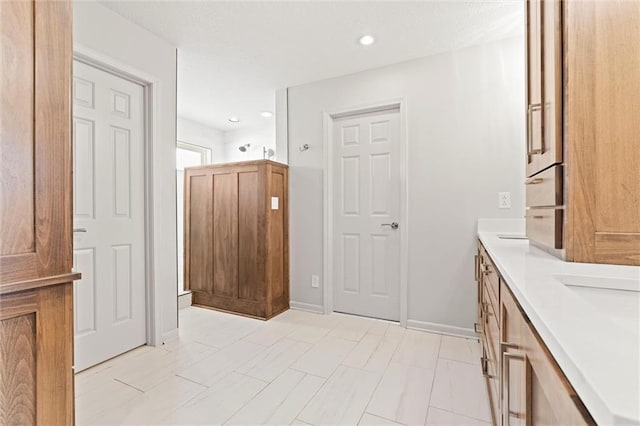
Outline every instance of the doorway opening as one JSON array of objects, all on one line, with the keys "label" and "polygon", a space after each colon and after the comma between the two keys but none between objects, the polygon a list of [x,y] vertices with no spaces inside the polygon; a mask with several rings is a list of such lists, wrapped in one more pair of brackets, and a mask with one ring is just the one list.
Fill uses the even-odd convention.
[{"label": "doorway opening", "polygon": [[176,182],[177,204],[177,254],[178,276],[177,285],[178,296],[188,293],[184,288],[184,225],[184,168],[205,165],[211,163],[212,153],[212,149],[181,141],[177,141],[176,146]]}]

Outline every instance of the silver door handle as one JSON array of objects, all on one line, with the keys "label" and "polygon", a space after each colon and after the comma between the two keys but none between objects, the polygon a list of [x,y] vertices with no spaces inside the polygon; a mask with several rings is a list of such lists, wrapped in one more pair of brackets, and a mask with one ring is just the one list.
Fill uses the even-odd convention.
[{"label": "silver door handle", "polygon": [[387,226],[391,227],[391,229],[395,230],[399,228],[399,224],[397,222],[393,222],[389,224],[384,223],[380,225],[383,226]]},{"label": "silver door handle", "polygon": [[86,228],[74,228],[73,230],[74,234],[75,232],[79,232],[86,233],[87,232]]}]

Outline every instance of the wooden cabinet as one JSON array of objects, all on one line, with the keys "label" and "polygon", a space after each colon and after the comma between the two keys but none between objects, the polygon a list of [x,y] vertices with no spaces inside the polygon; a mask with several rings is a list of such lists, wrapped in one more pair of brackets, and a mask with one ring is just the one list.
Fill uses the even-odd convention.
[{"label": "wooden cabinet", "polygon": [[[640,265],[640,138],[640,122],[637,118],[640,100],[640,1],[602,1],[526,0],[526,54],[527,174],[527,227],[530,240],[535,244],[570,261],[583,262]],[[562,180],[550,181],[562,169]]]},{"label": "wooden cabinet", "polygon": [[562,188],[558,190],[557,185],[563,182],[555,177],[562,167],[555,166],[555,171],[550,172],[549,168],[563,162],[562,117],[562,89],[563,85],[562,42],[562,17],[561,2],[557,0],[526,0],[526,94],[527,155],[526,174],[529,178],[525,183],[527,187],[527,234],[531,240],[545,247],[556,250],[562,249],[563,222],[562,199],[558,197],[558,193],[562,194]]},{"label": "wooden cabinet", "polygon": [[474,327],[481,337],[483,349],[481,363],[483,375],[486,379],[491,411],[495,423],[499,423],[500,411],[500,383],[499,334],[499,307],[498,303],[499,297],[499,280],[496,268],[482,245],[478,243],[477,267],[476,274],[478,286],[478,321]]},{"label": "wooden cabinet", "polygon": [[[478,243],[477,272],[479,296],[478,324],[475,329],[480,333],[483,348],[482,371],[486,379],[491,409],[495,425],[591,425],[595,423],[540,338],[498,271],[482,274],[483,265],[494,265],[484,247]],[[495,274],[499,282],[498,301],[494,300],[488,277]]]},{"label": "wooden cabinet", "polygon": [[502,298],[501,304],[503,313],[501,330],[503,338],[502,349],[502,384],[503,406],[502,415],[503,425],[536,425],[582,425],[595,424],[573,389],[525,316],[507,286],[503,284],[501,292]]},{"label": "wooden cabinet", "polygon": [[591,417],[575,392],[531,325],[524,323],[522,329],[522,353],[525,361],[524,370],[518,379],[525,387],[520,389],[526,397],[526,404],[522,404],[524,417],[526,424],[555,425],[595,425],[595,421]]},{"label": "wooden cabinet", "polygon": [[192,300],[194,304],[267,319],[289,308],[288,203],[288,166],[266,160],[258,161],[205,166],[185,169],[184,241],[185,253],[184,286],[193,292]]},{"label": "wooden cabinet", "polygon": [[0,2],[0,88],[1,98],[0,139],[0,327],[0,424],[70,424],[74,423],[73,368],[73,280],[80,276],[72,273],[72,192],[71,113],[72,43],[71,31],[72,7],[69,1],[21,1],[17,2]]},{"label": "wooden cabinet", "polygon": [[542,74],[541,41],[541,0],[526,0],[526,35],[525,39],[526,55],[526,76],[525,83],[526,87],[525,94],[527,117],[526,115],[527,137],[527,177],[535,174],[538,170],[537,159],[541,152],[542,142]]},{"label": "wooden cabinet", "polygon": [[561,163],[563,158],[562,135],[562,50],[561,3],[557,0],[526,0],[526,71],[527,151],[527,176],[532,176],[554,164]]},{"label": "wooden cabinet", "polygon": [[524,351],[523,334],[526,323],[516,303],[506,285],[502,282],[501,291],[502,298],[500,303],[501,317],[500,332],[501,336],[500,353],[502,368],[501,392],[503,403],[501,420],[503,425],[526,425],[531,424],[526,421],[526,356]]},{"label": "wooden cabinet", "polygon": [[565,128],[567,167],[566,233],[565,238],[567,260],[572,261],[640,265],[640,121],[637,116],[640,109],[640,1],[564,2],[566,51]]}]

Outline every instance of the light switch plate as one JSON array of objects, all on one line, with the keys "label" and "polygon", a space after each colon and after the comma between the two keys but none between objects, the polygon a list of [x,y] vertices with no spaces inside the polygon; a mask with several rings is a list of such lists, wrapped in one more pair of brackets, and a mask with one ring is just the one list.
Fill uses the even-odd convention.
[{"label": "light switch plate", "polygon": [[501,209],[510,209],[511,207],[511,196],[510,192],[499,192],[498,195],[498,208]]},{"label": "light switch plate", "polygon": [[271,197],[271,209],[274,210],[278,210],[279,208],[279,198],[277,197]]}]

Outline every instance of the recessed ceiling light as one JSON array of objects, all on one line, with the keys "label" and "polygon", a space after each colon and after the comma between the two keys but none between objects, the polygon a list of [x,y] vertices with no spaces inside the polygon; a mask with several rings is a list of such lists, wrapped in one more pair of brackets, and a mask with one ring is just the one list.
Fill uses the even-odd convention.
[{"label": "recessed ceiling light", "polygon": [[373,36],[369,35],[365,35],[361,37],[360,36],[359,43],[362,45],[367,46],[372,44],[375,42],[375,38]]},{"label": "recessed ceiling light", "polygon": [[241,120],[239,118],[235,116],[232,116],[228,118],[228,121],[233,123],[237,123]]},{"label": "recessed ceiling light", "polygon": [[266,118],[271,118],[273,115],[273,113],[269,111],[263,111],[259,114],[263,117]]}]

